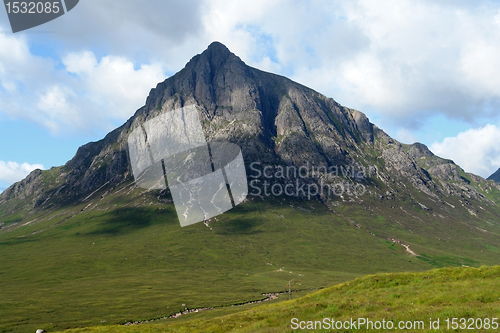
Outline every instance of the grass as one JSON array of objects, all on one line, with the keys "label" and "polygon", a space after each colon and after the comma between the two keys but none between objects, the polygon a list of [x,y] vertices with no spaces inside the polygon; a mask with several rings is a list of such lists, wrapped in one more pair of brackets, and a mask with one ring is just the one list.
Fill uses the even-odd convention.
[{"label": "grass", "polygon": [[[369,328],[365,325],[356,329],[341,330],[319,329],[317,321],[324,323],[324,318],[332,319],[343,322],[365,318],[373,322],[379,321],[392,322],[396,329],[401,321],[405,325],[414,325],[421,321],[424,329],[404,330],[394,329],[395,331],[442,332],[453,332],[471,331],[458,326],[457,330],[448,329],[446,319],[451,318],[472,318],[491,319],[500,317],[500,266],[490,267],[483,267],[477,268],[446,268],[417,273],[380,274],[367,276],[343,283],[291,301],[268,304],[230,314],[222,312],[216,313],[210,318],[193,315],[186,320],[172,319],[162,320],[157,322],[125,327],[113,325],[69,330],[64,332],[69,333],[87,332],[91,333],[138,332],[150,333],[165,332],[292,332],[292,318],[299,319],[293,323],[304,322],[302,326],[316,325],[314,332],[367,332],[380,331]],[[475,332],[488,332],[497,330],[474,329]],[[431,329],[430,324],[431,320],[439,329]]]},{"label": "grass", "polygon": [[[183,304],[193,307],[228,305],[262,298],[262,293],[282,290],[291,278],[300,290],[323,287],[372,272],[398,270],[422,270],[430,267],[425,263],[409,263],[404,252],[391,250],[376,238],[335,217],[320,204],[312,202],[305,207],[276,202],[251,202],[242,205],[213,221],[212,231],[201,223],[190,227],[180,228],[172,204],[135,207],[130,206],[107,210],[81,211],[79,206],[67,212],[53,212],[46,220],[0,235],[0,288],[2,296],[0,303],[0,331],[9,332],[31,331],[44,324],[50,330],[96,325],[103,321],[107,323],[121,323],[131,320],[149,319],[168,315],[181,309]],[[376,260],[387,255],[391,255],[384,263]]]},{"label": "grass", "polygon": [[[408,201],[378,201],[367,197],[363,203],[344,203],[331,211],[319,202],[279,198],[264,200],[254,198],[211,221],[211,229],[200,223],[184,228],[179,226],[174,207],[169,197],[142,191],[124,183],[115,189],[104,188],[88,200],[26,217],[3,217],[0,221],[9,224],[33,222],[21,228],[9,231],[0,229],[0,332],[27,332],[41,327],[50,331],[104,325],[122,324],[129,321],[157,319],[187,308],[226,306],[263,298],[262,293],[282,291],[290,279],[301,292],[329,286],[369,274],[403,271],[416,272],[444,266],[474,266],[498,264],[498,225],[492,216],[486,215],[464,221],[459,219],[461,215],[452,209],[445,218],[438,217],[449,205],[438,206],[415,195]],[[401,245],[388,240],[393,238],[409,245],[420,257],[409,256]],[[233,311],[236,307],[225,307],[202,315],[224,314]],[[411,200],[416,200],[433,209],[425,212]],[[460,203],[449,200],[460,211]]]}]

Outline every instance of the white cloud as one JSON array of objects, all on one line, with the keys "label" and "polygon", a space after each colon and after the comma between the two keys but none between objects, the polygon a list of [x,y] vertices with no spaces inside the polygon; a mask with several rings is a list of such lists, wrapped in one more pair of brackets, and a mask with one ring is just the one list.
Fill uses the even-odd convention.
[{"label": "white cloud", "polygon": [[500,127],[490,124],[480,128],[468,130],[460,133],[455,137],[450,137],[446,138],[441,142],[435,142],[429,147],[435,154],[442,157],[451,159],[465,170],[482,176],[486,178],[496,171],[500,166],[500,133]]},{"label": "white cloud", "polygon": [[14,183],[23,179],[32,171],[36,169],[44,169],[43,165],[39,164],[30,164],[26,163],[18,164],[20,163],[10,161],[6,162],[0,160],[0,184],[1,186],[5,185],[9,186]]},{"label": "white cloud", "polygon": [[[43,37],[45,41],[63,48],[63,51],[91,50],[100,55],[112,55],[136,60],[141,63],[155,63],[163,60],[168,66],[169,71],[176,71],[192,56],[200,49],[198,37],[203,34],[203,26],[201,17],[203,9],[203,0],[151,0],[147,2],[140,0],[90,0],[80,2],[71,12],[57,19],[44,24],[42,30],[54,31],[55,33]],[[32,38],[40,39],[39,35]],[[209,45],[204,41],[203,46]]]},{"label": "white cloud", "polygon": [[[476,123],[480,117],[495,121],[500,101],[500,3],[490,1],[449,1],[439,2],[424,0],[363,0],[343,1],[317,0],[306,2],[283,0],[240,2],[225,0],[195,0],[149,1],[147,5],[138,0],[80,2],[71,13],[44,25],[44,29],[58,32],[46,35],[0,35],[0,110],[10,115],[34,120],[55,131],[74,126],[111,129],[116,123],[109,120],[124,120],[143,104],[149,89],[164,79],[164,72],[176,72],[195,54],[200,52],[212,41],[219,40],[249,64],[286,75],[331,97],[347,106],[376,113],[384,123],[394,123],[408,131],[423,125],[424,119],[440,114],[452,119]],[[37,38],[57,47],[55,60],[30,54],[30,46]],[[60,103],[51,108],[46,103],[57,96]]]},{"label": "white cloud", "polygon": [[83,117],[78,114],[77,107],[72,105],[68,100],[69,95],[75,95],[71,89],[60,85],[54,85],[46,88],[42,88],[38,93],[38,97],[30,113],[23,115],[41,124],[54,133],[60,131],[63,126],[73,129],[77,128],[83,123],[79,120]]},{"label": "white cloud", "polygon": [[264,5],[257,4],[252,8],[240,8],[225,1],[213,1],[205,17],[205,27],[207,34],[224,42],[250,64],[269,70],[278,71],[335,99],[345,105],[362,110],[371,109],[406,128],[416,128],[423,123],[420,119],[440,113],[450,118],[474,123],[478,117],[498,117],[492,110],[500,106],[500,46],[500,4],[486,1],[471,2],[439,2],[420,0],[399,0],[315,1],[304,3],[283,0]]},{"label": "white cloud", "polygon": [[[26,40],[22,37],[0,34],[0,102],[0,110],[13,118],[21,118],[33,121],[47,128],[53,133],[73,131],[91,131],[97,129],[109,130],[116,127],[116,122],[122,122],[131,116],[137,109],[143,105],[150,90],[159,82],[165,79],[164,67],[157,63],[145,64],[135,67],[133,62],[124,57],[106,56],[99,59],[90,51],[68,54],[62,58],[63,67],[51,59],[33,55],[30,51]],[[13,50],[12,53],[5,50]]]},{"label": "white cloud", "polygon": [[[500,69],[500,46],[498,42],[494,43],[486,38],[478,36],[478,39],[468,41],[467,46],[463,51],[459,66],[460,71],[464,74],[464,79],[471,88],[471,92],[475,98],[479,99],[498,98],[500,95]],[[495,30],[500,30],[500,25],[496,24]]]},{"label": "white cloud", "polygon": [[[278,8],[282,9],[282,1],[278,0],[259,0],[248,2],[238,2],[227,0],[216,0],[212,1],[205,1],[204,8],[204,13],[201,18],[203,23],[204,30],[203,35],[203,40],[210,41],[220,41],[230,48],[231,51],[239,56],[245,61],[249,62],[253,55],[261,53],[266,54],[269,50],[263,50],[258,48],[258,27],[262,26],[270,13],[274,12]],[[255,28],[252,32],[246,29],[249,25]]]},{"label": "white cloud", "polygon": [[[373,1],[362,0],[353,2],[344,2],[342,9],[349,25],[356,26],[368,40],[368,47],[358,49],[351,58],[335,62],[323,60],[323,64],[331,78],[328,85],[323,84],[322,90],[338,90],[337,98],[348,105],[360,108],[373,108],[382,114],[399,119],[401,124],[406,125],[408,118],[428,116],[432,113],[440,112],[450,117],[472,121],[479,115],[488,113],[481,104],[495,101],[500,95],[497,72],[500,56],[500,49],[497,45],[500,39],[500,30],[495,19],[499,11],[499,6],[491,8],[480,4],[466,8],[459,3],[444,3],[408,0],[394,1]],[[329,56],[322,53],[321,58],[325,59]]]},{"label": "white cloud", "polygon": [[406,129],[399,129],[394,138],[401,142],[407,144],[411,144],[419,141],[416,135],[412,132]]},{"label": "white cloud", "polygon": [[144,105],[145,100],[151,88],[165,79],[164,69],[162,65],[157,63],[153,64],[143,64],[137,69],[134,68],[134,63],[123,57],[108,56],[101,58],[99,62],[93,53],[89,51],[78,53],[71,53],[64,57],[62,61],[68,72],[77,75],[79,84],[74,85],[80,95],[88,97],[98,107],[105,112],[111,117],[124,120],[131,116],[135,110]]}]

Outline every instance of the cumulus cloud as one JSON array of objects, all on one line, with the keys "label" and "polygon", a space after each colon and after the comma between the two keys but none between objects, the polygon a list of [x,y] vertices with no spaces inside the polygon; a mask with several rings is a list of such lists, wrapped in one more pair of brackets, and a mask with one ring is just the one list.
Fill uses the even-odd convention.
[{"label": "cumulus cloud", "polygon": [[418,138],[416,137],[414,133],[408,130],[403,128],[398,131],[395,136],[396,137],[394,138],[403,143],[410,144],[417,142],[418,142]]},{"label": "cumulus cloud", "polygon": [[420,120],[440,113],[451,119],[474,123],[478,116],[496,118],[495,108],[500,106],[500,85],[498,73],[500,69],[500,4],[488,1],[470,2],[441,2],[417,0],[381,1],[360,0],[354,1],[316,1],[309,3],[298,3],[294,1],[272,1],[268,5],[249,8],[239,8],[228,1],[213,1],[206,15],[205,31],[212,36],[220,36],[249,63],[266,70],[276,71],[314,88],[346,105],[362,110],[371,110],[400,126],[410,129],[418,128],[424,123]]},{"label": "cumulus cloud", "polygon": [[[280,0],[241,2],[226,0],[151,0],[146,3],[138,0],[89,0],[82,2],[68,14],[43,26],[50,34],[0,35],[0,110],[14,117],[21,117],[36,121],[54,132],[79,124],[82,128],[102,127],[110,129],[129,116],[142,105],[149,89],[166,76],[179,70],[194,54],[199,53],[212,41],[220,40],[250,65],[288,76],[327,95],[348,106],[377,115],[381,122],[401,129],[401,137],[415,139],[409,134],[437,114],[458,121],[468,122],[477,127],[480,121],[495,122],[500,101],[500,3],[490,1],[452,1],[438,2],[427,0],[362,0],[344,1],[318,0],[307,2]],[[32,51],[29,47],[36,43],[55,47],[51,55],[47,56]]]},{"label": "cumulus cloud", "polygon": [[0,192],[4,190],[7,186],[23,179],[32,171],[36,169],[44,169],[43,165],[39,164],[30,164],[26,163],[18,164],[20,163],[10,161],[6,162],[0,160]]},{"label": "cumulus cloud", "polygon": [[465,170],[482,176],[486,178],[495,172],[500,166],[500,147],[498,143],[500,142],[500,127],[490,124],[480,128],[468,130],[457,135],[458,136],[445,138],[442,142],[435,142],[429,147],[435,154],[442,157],[451,159]]},{"label": "cumulus cloud", "polygon": [[116,122],[124,121],[133,114],[135,110],[143,105],[150,89],[165,78],[165,68],[159,63],[148,63],[135,66],[133,62],[125,57],[105,56],[98,59],[92,51],[71,52],[61,58],[62,66],[52,59],[34,55],[30,52],[29,45],[25,37],[19,37],[0,33],[0,110],[13,118],[21,118],[33,121],[47,128],[53,133],[68,131],[86,131],[98,128],[108,130],[116,127]]},{"label": "cumulus cloud", "polygon": [[[406,0],[400,1],[361,1],[343,2],[338,11],[345,17],[344,26],[350,28],[360,42],[354,45],[350,51],[350,57],[342,58],[333,53],[316,52],[318,66],[304,64],[301,71],[297,73],[296,78],[309,83],[324,92],[328,92],[344,104],[361,109],[373,109],[379,114],[392,118],[397,123],[408,128],[418,127],[422,123],[412,119],[428,117],[440,112],[450,118],[474,122],[476,116],[492,116],[491,107],[499,105],[500,89],[495,75],[500,57],[500,49],[496,46],[500,37],[498,26],[499,5],[479,5],[467,7],[459,2],[448,3]],[[325,44],[334,49],[336,43],[323,34]],[[329,33],[335,35],[333,28]]]},{"label": "cumulus cloud", "polygon": [[79,53],[70,53],[62,59],[68,73],[77,75],[79,82],[75,86],[80,95],[88,98],[110,116],[119,119],[127,119],[138,107],[142,106],[151,88],[155,86],[159,82],[164,80],[165,76],[163,66],[159,64],[143,64],[135,70],[133,62],[123,57],[110,56],[102,57],[99,62],[95,55],[89,51]]},{"label": "cumulus cloud", "polygon": [[[186,57],[190,57],[199,50],[198,38],[203,32],[203,26],[201,18],[204,8],[204,0],[153,0],[146,2],[139,0],[87,0],[79,2],[75,9],[57,19],[43,25],[37,30],[48,31],[52,33],[31,35],[27,33],[27,38],[38,43],[42,42],[63,53],[69,50],[92,50],[101,56],[106,55],[113,55],[136,60],[142,63],[163,61],[172,66],[169,70],[177,71],[179,66],[183,65]],[[0,11],[0,21],[3,16],[7,22],[5,11]]]}]

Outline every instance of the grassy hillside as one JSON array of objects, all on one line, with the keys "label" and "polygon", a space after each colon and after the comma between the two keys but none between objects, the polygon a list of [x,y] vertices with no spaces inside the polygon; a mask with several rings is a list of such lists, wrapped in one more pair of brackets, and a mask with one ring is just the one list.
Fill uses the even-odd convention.
[{"label": "grassy hillside", "polygon": [[[360,326],[358,318],[368,319],[376,326],[378,321],[387,327],[393,326],[395,331],[442,332],[471,332],[497,332],[500,328],[500,266],[484,267],[478,268],[447,268],[418,273],[379,274],[364,277],[328,288],[295,300],[260,306],[249,310],[212,318],[196,318],[201,314],[191,315],[190,320],[169,319],[157,322],[126,327],[122,326],[107,326],[70,330],[65,333],[92,332],[100,333],[129,332],[142,332],[146,333],[165,332],[290,332],[298,325],[316,325],[315,332],[369,332],[394,330],[372,329],[367,323]],[[343,322],[352,320],[357,323],[356,329],[328,329],[332,319]],[[453,318],[457,318],[457,329],[453,330]],[[462,317],[466,326],[474,329],[462,329]],[[400,326],[404,328],[413,328],[405,330],[396,329]],[[431,320],[436,329],[431,329]],[[321,330],[317,320],[323,325]],[[293,317],[298,319],[292,322]],[[481,324],[483,329],[478,329]]]},{"label": "grassy hillside", "polygon": [[[112,190],[104,188],[92,197],[67,207],[23,217],[21,222],[3,220],[6,226],[0,233],[0,332],[19,332],[34,331],[41,326],[50,331],[72,328],[125,323],[129,321],[160,318],[183,309],[229,305],[263,298],[262,293],[282,291],[289,280],[304,292],[379,272],[422,271],[437,267],[494,265],[499,263],[498,223],[485,223],[489,217],[464,222],[452,217],[436,217],[436,210],[423,210],[408,202],[384,202],[344,203],[333,212],[317,201],[296,201],[282,198],[263,200],[254,198],[211,221],[210,228],[201,223],[183,228],[179,226],[173,205],[167,196],[160,196],[155,192],[144,192],[126,183]],[[411,256],[405,247],[417,252],[418,256]]]},{"label": "grassy hillside", "polygon": [[[365,115],[284,77],[250,68],[220,43],[213,43],[203,54],[193,57],[186,67],[151,90],[146,102],[128,121],[101,140],[83,145],[65,166],[33,171],[30,175],[0,194],[0,332],[29,332],[41,327],[50,331],[162,318],[185,308],[218,307],[205,316],[231,312],[229,305],[262,299],[264,293],[282,291],[289,280],[302,294],[369,274],[395,272],[418,272],[440,267],[500,265],[500,186],[468,173],[452,162],[435,156],[422,144],[402,145],[372,124]],[[131,132],[165,112],[191,103],[198,106],[200,122],[207,141],[228,141],[239,145],[245,160],[248,180],[279,187],[295,184],[295,192],[302,200],[280,197],[248,197],[248,201],[210,221],[181,228],[169,193],[142,190],[135,186],[128,141]],[[172,138],[177,137],[175,121],[160,124]],[[196,169],[190,153],[178,171]],[[314,197],[314,184],[319,198],[306,200],[305,184]],[[187,121],[183,131],[192,131]]]}]

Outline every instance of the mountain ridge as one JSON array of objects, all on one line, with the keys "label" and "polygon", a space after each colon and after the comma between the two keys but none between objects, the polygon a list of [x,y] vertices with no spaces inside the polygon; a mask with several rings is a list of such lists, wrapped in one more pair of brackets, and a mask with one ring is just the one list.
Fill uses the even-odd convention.
[{"label": "mountain ridge", "polygon": [[[399,143],[373,124],[362,112],[345,107],[317,92],[285,77],[259,70],[248,66],[221,43],[213,42],[204,52],[193,57],[182,70],[160,83],[150,91],[144,106],[140,108],[121,126],[107,134],[102,140],[89,143],[79,148],[74,157],[63,166],[44,171],[35,170],[22,181],[12,185],[0,195],[0,205],[9,206],[4,209],[4,216],[23,210],[27,212],[48,209],[80,200],[104,186],[114,186],[125,181],[133,181],[129,160],[126,139],[131,129],[160,114],[192,103],[197,106],[207,141],[216,140],[231,141],[241,146],[247,167],[251,161],[299,167],[307,162],[318,167],[373,165],[379,172],[376,177],[363,179],[364,184],[373,188],[372,196],[384,196],[384,192],[393,192],[408,196],[404,183],[408,182],[419,191],[434,199],[449,195],[493,203],[485,192],[500,190],[500,185],[464,171],[452,161],[443,159],[433,154],[425,145],[418,143],[407,145]],[[395,182],[398,191],[384,190],[391,182]],[[309,177],[307,181],[319,183],[319,178]],[[328,198],[320,198],[328,204]],[[481,183],[479,187],[470,184]]]},{"label": "mountain ridge", "polygon": [[487,178],[487,180],[491,180],[495,181],[495,182],[500,184],[500,167],[499,169]]}]

